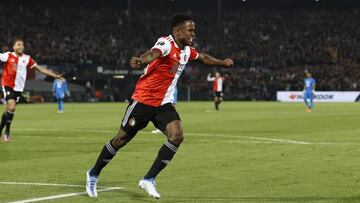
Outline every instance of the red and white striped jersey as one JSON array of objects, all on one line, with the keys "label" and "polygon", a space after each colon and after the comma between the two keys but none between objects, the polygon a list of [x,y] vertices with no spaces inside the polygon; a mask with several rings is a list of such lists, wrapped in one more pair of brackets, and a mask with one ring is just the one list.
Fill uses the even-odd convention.
[{"label": "red and white striped jersey", "polygon": [[132,95],[132,99],[144,104],[151,106],[157,107],[174,101],[174,93],[176,86],[178,80],[187,63],[190,61],[197,59],[199,55],[195,48],[185,46],[183,50],[180,49],[176,43],[171,35],[159,38],[155,45],[151,48],[161,51],[161,56],[148,64],[143,75],[139,79],[135,88],[134,94]]},{"label": "red and white striped jersey", "polygon": [[24,88],[27,75],[27,70],[32,68],[37,65],[36,63],[29,55],[23,54],[20,56],[16,56],[15,52],[7,52],[5,53],[0,53],[0,61],[4,62],[2,74],[2,86],[6,86],[10,87],[14,89],[14,91],[18,91],[22,92]]},{"label": "red and white striped jersey", "polygon": [[213,91],[216,92],[222,92],[223,90],[223,85],[225,78],[223,77],[217,77],[219,78],[214,77],[210,77],[209,76],[208,81],[212,81],[213,83]]}]

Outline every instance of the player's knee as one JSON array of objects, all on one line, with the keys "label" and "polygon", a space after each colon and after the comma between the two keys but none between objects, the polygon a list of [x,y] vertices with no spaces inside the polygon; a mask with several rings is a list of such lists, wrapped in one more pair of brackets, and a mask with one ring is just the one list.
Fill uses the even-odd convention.
[{"label": "player's knee", "polygon": [[8,112],[15,112],[15,106],[8,106],[7,109]]},{"label": "player's knee", "polygon": [[119,133],[112,141],[112,145],[113,145],[116,151],[123,147],[124,146],[130,141],[133,136],[127,135],[129,134],[123,134],[119,135]]},{"label": "player's knee", "polygon": [[183,136],[183,132],[179,129],[180,130],[176,130],[169,133],[169,140],[173,143],[177,145],[179,145],[183,142],[184,138]]}]

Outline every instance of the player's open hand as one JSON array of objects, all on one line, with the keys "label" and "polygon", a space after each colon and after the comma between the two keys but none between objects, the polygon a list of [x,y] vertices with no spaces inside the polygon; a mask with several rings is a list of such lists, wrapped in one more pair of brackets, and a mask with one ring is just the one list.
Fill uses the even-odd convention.
[{"label": "player's open hand", "polygon": [[224,66],[227,67],[232,67],[234,64],[233,60],[229,59],[231,58],[227,58],[222,62],[224,62]]},{"label": "player's open hand", "polygon": [[133,68],[139,68],[141,65],[141,59],[138,57],[132,57],[130,60],[130,66]]},{"label": "player's open hand", "polygon": [[63,78],[63,74],[57,74],[55,77],[55,79],[61,80],[65,80],[65,78]]}]

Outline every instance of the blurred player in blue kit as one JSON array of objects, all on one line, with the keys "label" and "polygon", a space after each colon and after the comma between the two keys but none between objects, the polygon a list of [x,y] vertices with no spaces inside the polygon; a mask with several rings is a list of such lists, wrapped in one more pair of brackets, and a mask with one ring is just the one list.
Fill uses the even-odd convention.
[{"label": "blurred player in blue kit", "polygon": [[314,102],[313,102],[315,95],[315,86],[316,82],[314,78],[313,79],[311,73],[307,70],[305,70],[304,88],[303,92],[304,94],[304,102],[307,107],[306,111],[308,112],[312,112],[314,106]]},{"label": "blurred player in blue kit", "polygon": [[64,103],[65,95],[69,96],[70,94],[68,90],[67,84],[66,80],[56,79],[55,79],[53,83],[53,94],[57,101],[58,107],[58,113],[63,113],[64,111]]}]

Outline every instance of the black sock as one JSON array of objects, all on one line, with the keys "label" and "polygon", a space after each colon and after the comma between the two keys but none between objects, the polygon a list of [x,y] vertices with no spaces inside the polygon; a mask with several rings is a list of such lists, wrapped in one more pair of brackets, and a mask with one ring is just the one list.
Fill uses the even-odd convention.
[{"label": "black sock", "polygon": [[148,179],[155,178],[160,172],[163,169],[167,166],[172,159],[176,152],[178,148],[179,147],[175,145],[168,140],[160,149],[158,153],[158,155],[153,164],[148,172],[144,177],[144,179]]},{"label": "black sock", "polygon": [[12,121],[14,116],[14,112],[7,111],[6,116],[6,126],[5,133],[9,135],[10,133],[10,129]]},{"label": "black sock", "polygon": [[6,124],[6,113],[5,111],[2,115],[2,117],[0,125],[0,136],[2,132],[2,131]]},{"label": "black sock", "polygon": [[218,108],[219,102],[215,101],[215,106],[216,110],[219,110],[219,106]]},{"label": "black sock", "polygon": [[112,144],[111,145],[112,140],[108,142],[107,142],[103,148],[93,168],[91,169],[90,174],[90,175],[94,176],[99,176],[99,175],[101,171],[112,159],[116,154],[116,150],[114,150],[114,148]]}]

